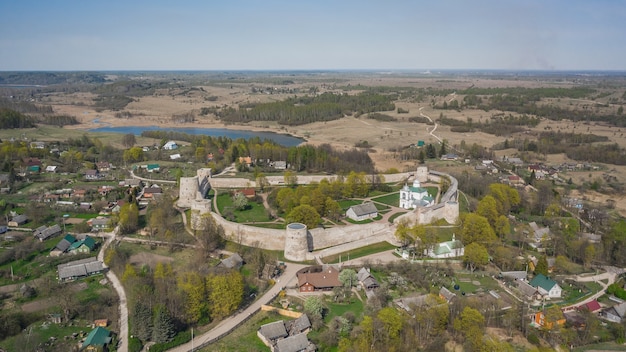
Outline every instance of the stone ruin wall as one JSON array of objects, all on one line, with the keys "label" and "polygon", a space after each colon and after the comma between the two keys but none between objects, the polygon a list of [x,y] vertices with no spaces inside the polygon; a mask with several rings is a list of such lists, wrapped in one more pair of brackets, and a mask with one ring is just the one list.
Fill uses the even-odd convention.
[{"label": "stone ruin wall", "polygon": [[[339,245],[346,243],[364,239],[385,233],[387,231],[392,231],[389,224],[384,224],[375,223],[364,225],[351,225],[326,229],[319,228],[308,230],[307,237],[307,248],[312,251]],[[226,237],[231,241],[248,246],[254,246],[265,249],[272,250],[285,250],[286,230],[269,229],[234,223],[226,220],[217,214],[211,213],[218,224],[224,228]],[[304,244],[293,244],[297,247]]]}]

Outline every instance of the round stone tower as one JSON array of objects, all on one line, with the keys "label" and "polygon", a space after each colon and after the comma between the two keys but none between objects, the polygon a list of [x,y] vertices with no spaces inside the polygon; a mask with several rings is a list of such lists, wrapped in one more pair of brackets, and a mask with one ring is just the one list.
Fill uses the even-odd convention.
[{"label": "round stone tower", "polygon": [[191,217],[190,221],[191,229],[196,230],[205,230],[205,224],[202,220],[203,215],[210,213],[211,209],[211,203],[207,200],[194,200],[191,204]]},{"label": "round stone tower", "polygon": [[286,259],[294,261],[305,261],[308,251],[307,228],[306,224],[298,223],[289,223],[286,228],[285,244],[284,255]]},{"label": "round stone tower", "polygon": [[191,177],[180,177],[179,199],[177,203],[180,207],[190,207],[192,203],[196,199],[196,195],[198,192],[198,176]]},{"label": "round stone tower", "polygon": [[419,182],[424,183],[428,181],[428,176],[429,170],[428,172],[428,167],[424,166],[418,166],[416,172],[415,177]]},{"label": "round stone tower", "polygon": [[448,223],[453,224],[457,223],[459,218],[459,203],[456,201],[449,201],[444,204],[444,218]]}]

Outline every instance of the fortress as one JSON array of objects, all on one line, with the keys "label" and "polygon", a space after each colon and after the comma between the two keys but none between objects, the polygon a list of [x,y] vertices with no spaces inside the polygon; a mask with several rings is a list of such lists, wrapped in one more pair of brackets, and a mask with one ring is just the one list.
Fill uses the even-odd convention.
[{"label": "fortress", "polygon": [[[217,224],[224,228],[227,239],[248,246],[252,246],[270,250],[284,250],[285,259],[296,261],[315,260],[314,250],[318,256],[331,255],[382,241],[394,241],[395,226],[403,220],[411,224],[426,224],[439,219],[444,219],[450,223],[457,223],[459,216],[457,180],[448,174],[433,171],[429,171],[427,167],[418,167],[414,177],[419,181],[439,183],[443,177],[450,181],[450,185],[445,193],[439,196],[439,201],[432,206],[420,207],[395,219],[393,224],[376,222],[362,225],[351,225],[329,228],[308,229],[306,225],[298,223],[289,223],[285,230],[269,229],[230,222],[211,210],[210,200],[205,199],[213,181],[217,184],[232,184],[237,183],[230,179],[211,179],[211,169],[200,169],[195,177],[181,178],[178,206],[191,209],[191,229],[199,229],[202,225],[201,216],[210,212]],[[406,180],[411,174],[385,175],[386,180]],[[255,187],[254,181],[245,180],[248,187]]]},{"label": "fortress", "polygon": [[201,219],[201,215],[211,212],[211,205],[209,200],[205,199],[211,187],[209,180],[211,177],[211,168],[203,168],[198,170],[197,171],[197,175],[192,177],[181,177],[179,183],[179,198],[177,202],[177,206],[183,208],[191,208],[191,228],[195,230],[201,230],[203,226]]}]

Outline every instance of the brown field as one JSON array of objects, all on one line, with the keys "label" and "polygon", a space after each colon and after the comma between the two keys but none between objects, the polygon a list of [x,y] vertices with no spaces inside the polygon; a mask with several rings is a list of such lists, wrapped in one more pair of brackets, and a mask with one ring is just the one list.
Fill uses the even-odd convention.
[{"label": "brown field", "polygon": [[131,256],[129,262],[136,265],[140,266],[147,265],[151,268],[154,269],[159,262],[164,263],[170,263],[174,261],[173,257],[169,257],[152,253],[141,252]]},{"label": "brown field", "polygon": [[[252,87],[261,88],[271,86],[285,87],[279,84],[243,82],[197,85],[201,90],[187,91],[175,90],[160,90],[150,96],[136,98],[123,110],[134,115],[131,119],[115,118],[115,112],[106,110],[98,113],[91,105],[95,96],[89,93],[57,94],[48,95],[43,102],[53,105],[55,112],[76,116],[82,124],[67,128],[83,130],[104,126],[121,126],[125,125],[142,126],[222,128],[273,131],[307,138],[308,143],[317,145],[327,143],[337,148],[351,148],[360,141],[366,141],[373,146],[370,154],[378,170],[383,171],[393,167],[401,171],[412,170],[415,166],[415,161],[404,162],[397,159],[393,150],[400,149],[420,140],[435,144],[439,142],[428,132],[434,127],[421,123],[411,123],[407,119],[423,114],[434,119],[443,114],[447,117],[461,120],[486,121],[499,111],[467,110],[439,110],[431,108],[431,100],[438,104],[456,99],[461,102],[464,97],[453,93],[446,96],[428,97],[419,102],[409,98],[397,101],[395,105],[410,112],[406,114],[399,114],[395,111],[384,113],[399,119],[395,122],[381,122],[363,117],[345,117],[339,120],[315,123],[299,126],[283,126],[270,122],[257,122],[244,125],[228,125],[221,123],[214,115],[200,116],[201,107],[237,107],[240,102],[265,102],[282,100],[293,94],[251,92]],[[296,78],[289,88],[300,88],[304,93],[314,86],[318,93],[329,91],[340,91],[340,87],[350,85],[424,88],[463,89],[473,85],[478,88],[489,87],[571,87],[577,84],[563,79],[519,78],[502,78],[496,79],[469,77],[412,77],[349,75],[336,78]],[[596,123],[544,120],[535,128],[530,131],[530,135],[547,130],[582,133],[591,133],[606,136],[613,142],[626,147],[626,137],[621,129]],[[475,143],[488,147],[504,141],[505,137],[499,137],[480,132],[466,133],[451,132],[450,127],[438,125],[434,134],[448,143],[453,148],[463,141],[468,145]],[[597,101],[564,98],[550,100],[551,104],[572,109],[592,108],[600,112],[614,111],[618,105],[596,106]],[[620,182],[626,183],[626,167],[609,165],[601,172],[592,174],[591,178],[600,177],[604,171],[618,177]],[[197,117],[195,122],[182,125],[172,122],[172,115],[192,113]],[[569,161],[564,155],[548,155],[546,160],[537,159],[548,163],[560,163]],[[626,216],[626,203],[623,196],[612,195],[617,207]],[[575,183],[589,179],[589,172],[570,175]],[[609,197],[598,194],[588,198],[604,204]],[[615,93],[605,98],[621,96],[622,90],[616,89]],[[217,97],[216,101],[206,101],[207,96]],[[507,138],[529,138],[521,134]],[[349,94],[355,94],[360,91],[352,90]]]}]

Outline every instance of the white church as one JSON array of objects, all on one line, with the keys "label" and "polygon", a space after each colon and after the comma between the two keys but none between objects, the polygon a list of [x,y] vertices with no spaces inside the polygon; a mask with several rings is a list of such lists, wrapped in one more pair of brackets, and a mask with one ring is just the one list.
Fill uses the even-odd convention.
[{"label": "white church", "polygon": [[416,178],[413,182],[412,186],[405,185],[400,191],[400,196],[399,207],[406,209],[415,209],[419,207],[426,207],[430,206],[434,204],[435,199],[429,195],[426,189],[421,187],[420,181]]}]

